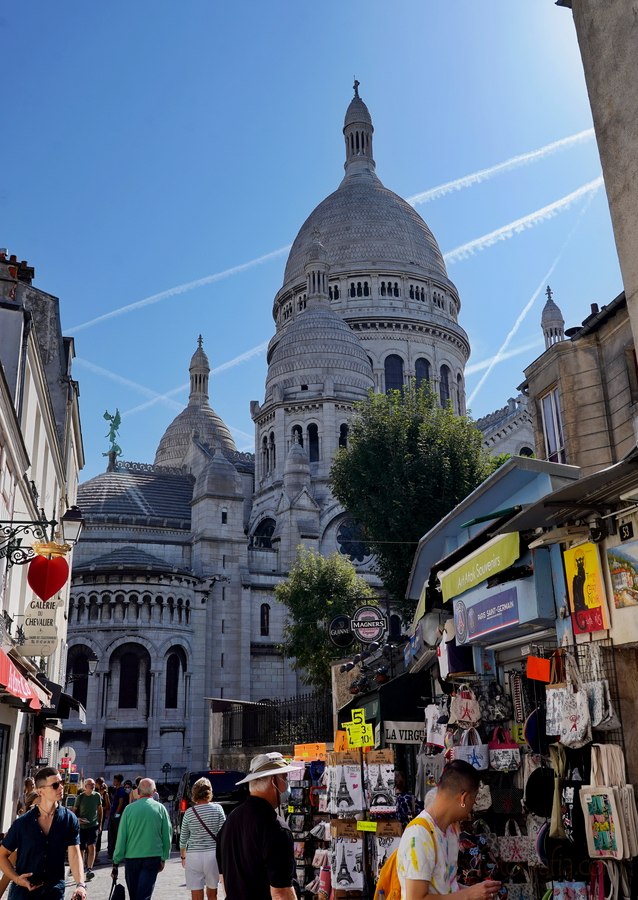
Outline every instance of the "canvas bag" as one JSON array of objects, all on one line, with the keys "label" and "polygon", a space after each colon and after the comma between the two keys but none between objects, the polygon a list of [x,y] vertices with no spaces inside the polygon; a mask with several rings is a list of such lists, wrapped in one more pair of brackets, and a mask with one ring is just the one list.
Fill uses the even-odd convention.
[{"label": "canvas bag", "polygon": [[561,725],[563,714],[563,708],[568,691],[565,671],[564,650],[556,650],[552,656],[550,681],[546,686],[546,725],[545,730],[547,735],[556,736],[560,735]]},{"label": "canvas bag", "polygon": [[524,882],[515,882],[509,881],[504,884],[507,889],[507,894],[508,900],[535,900],[535,893],[528,871],[520,866],[516,866],[512,871],[511,876],[518,872],[525,878]]},{"label": "canvas bag", "polygon": [[519,745],[513,740],[509,732],[502,726],[497,726],[492,733],[492,738],[488,744],[489,752],[489,762],[490,768],[504,772],[516,771],[521,766],[521,753]]},{"label": "canvas bag", "polygon": [[621,723],[614,712],[609,685],[603,663],[600,648],[597,643],[591,642],[583,645],[583,668],[587,674],[587,678],[583,683],[583,687],[587,692],[592,728],[601,731],[615,730],[621,727]]},{"label": "canvas bag", "polygon": [[536,861],[535,842],[534,837],[522,834],[519,826],[514,819],[508,819],[505,825],[505,832],[503,836],[498,839],[499,852],[502,860],[506,862],[510,862],[522,864],[532,864]]},{"label": "canvas bag", "polygon": [[499,723],[509,721],[513,715],[513,707],[511,699],[497,681],[491,681],[488,685],[481,690],[478,697],[481,714],[481,718],[484,723]]},{"label": "canvas bag", "polygon": [[447,727],[447,723],[440,723],[439,720],[444,714],[442,709],[437,704],[429,704],[425,710],[426,738],[427,744],[433,747],[443,748],[445,745],[445,735]]},{"label": "canvas bag", "polygon": [[595,859],[601,858],[622,859],[624,855],[622,828],[617,797],[614,787],[586,785],[581,788],[580,799],[585,819],[585,824],[588,852],[591,857]]},{"label": "canvas bag", "polygon": [[474,805],[473,809],[477,812],[482,812],[488,810],[492,805],[492,797],[490,787],[488,783],[481,781]]},{"label": "canvas bag", "polygon": [[560,744],[552,744],[550,747],[550,758],[551,766],[554,772],[554,781],[553,800],[550,827],[550,836],[556,839],[563,840],[566,836],[563,822],[561,804],[561,790],[562,782],[566,769],[566,756],[564,747]]},{"label": "canvas bag", "polygon": [[481,716],[479,704],[474,693],[468,684],[461,684],[456,694],[451,698],[449,724],[455,724],[463,728],[469,728],[474,727],[479,724]]},{"label": "canvas bag", "polygon": [[552,896],[553,900],[589,900],[589,892],[588,885],[584,882],[555,881],[553,884],[553,892]]},{"label": "canvas bag", "polygon": [[568,682],[568,691],[563,703],[559,734],[561,742],[567,746],[575,748],[581,747],[592,741],[592,731],[588,697],[587,693],[584,689],[574,657],[567,652],[565,656],[566,670]]},{"label": "canvas bag", "polygon": [[468,728],[463,731],[460,743],[453,748],[453,759],[467,762],[478,770],[487,770],[489,763],[489,754],[488,745],[482,743],[478,731],[474,728]]}]

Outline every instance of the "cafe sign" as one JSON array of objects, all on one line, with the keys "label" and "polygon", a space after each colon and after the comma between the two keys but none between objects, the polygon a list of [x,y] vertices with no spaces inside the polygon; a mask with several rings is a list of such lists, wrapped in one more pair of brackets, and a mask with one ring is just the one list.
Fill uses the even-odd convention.
[{"label": "cafe sign", "polygon": [[462,561],[448,569],[439,571],[438,576],[440,581],[444,602],[449,600],[480,584],[499,572],[503,571],[513,565],[520,555],[520,541],[518,531],[493,538],[480,548],[467,556]]}]

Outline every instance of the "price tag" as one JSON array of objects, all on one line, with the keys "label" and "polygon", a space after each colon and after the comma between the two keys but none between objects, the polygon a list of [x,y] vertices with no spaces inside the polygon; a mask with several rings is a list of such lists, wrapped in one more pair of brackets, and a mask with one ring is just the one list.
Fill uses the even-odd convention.
[{"label": "price tag", "polygon": [[377,822],[369,821],[357,821],[357,831],[368,832],[377,832]]},{"label": "price tag", "polygon": [[292,805],[288,805],[287,810],[288,813],[294,813],[295,811],[295,807]]}]

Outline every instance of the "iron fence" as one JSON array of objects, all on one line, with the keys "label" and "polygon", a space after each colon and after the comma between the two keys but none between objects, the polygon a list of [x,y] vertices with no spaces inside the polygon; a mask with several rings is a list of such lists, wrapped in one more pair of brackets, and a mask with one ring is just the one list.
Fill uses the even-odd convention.
[{"label": "iron fence", "polygon": [[226,749],[246,747],[294,745],[299,743],[332,741],[332,708],[330,691],[320,693],[310,693],[287,699],[267,701],[248,705],[236,705],[222,713],[223,727],[222,748]]}]

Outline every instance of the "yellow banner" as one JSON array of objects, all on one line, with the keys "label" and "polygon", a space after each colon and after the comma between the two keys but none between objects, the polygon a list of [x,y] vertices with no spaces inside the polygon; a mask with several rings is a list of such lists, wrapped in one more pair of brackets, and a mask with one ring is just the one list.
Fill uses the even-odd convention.
[{"label": "yellow banner", "polygon": [[482,547],[467,556],[459,563],[444,571],[439,571],[439,578],[444,601],[447,601],[478,585],[493,575],[510,567],[520,557],[520,541],[518,532],[495,537]]}]

